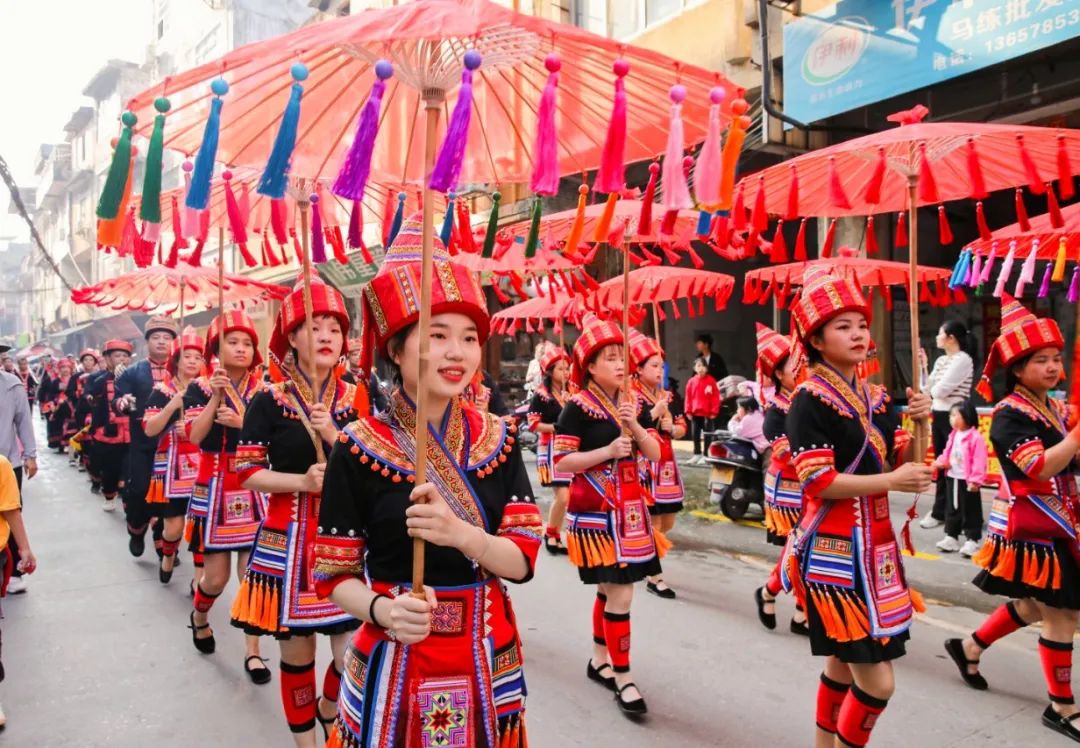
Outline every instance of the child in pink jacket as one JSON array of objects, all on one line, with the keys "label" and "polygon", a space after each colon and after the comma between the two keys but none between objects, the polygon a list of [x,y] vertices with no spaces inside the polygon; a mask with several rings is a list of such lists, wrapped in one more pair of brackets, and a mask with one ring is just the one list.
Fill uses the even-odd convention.
[{"label": "child in pink jacket", "polygon": [[[952,430],[943,453],[936,459],[935,466],[946,471],[947,495],[945,514],[945,537],[935,545],[944,552],[959,552],[966,557],[971,557],[978,549],[982,533],[983,513],[980,490],[986,481],[988,454],[986,442],[977,429],[978,417],[974,406],[970,400],[965,400],[952,406],[949,415]],[[962,528],[967,541],[961,546],[957,538]]]}]

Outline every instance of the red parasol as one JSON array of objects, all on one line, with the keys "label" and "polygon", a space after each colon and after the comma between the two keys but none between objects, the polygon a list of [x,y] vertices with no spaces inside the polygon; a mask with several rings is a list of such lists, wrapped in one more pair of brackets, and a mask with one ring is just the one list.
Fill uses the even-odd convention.
[{"label": "red parasol", "polygon": [[[613,278],[601,284],[599,288],[582,302],[585,307],[612,310],[621,310],[625,308],[655,306],[668,302],[675,318],[679,319],[682,315],[677,302],[685,298],[689,316],[704,315],[704,305],[706,297],[712,297],[716,311],[725,308],[734,288],[734,278],[726,274],[680,267],[661,266],[636,269],[628,273],[629,306],[623,303],[626,280],[622,276]],[[667,316],[660,310],[660,319]]]},{"label": "red parasol", "polygon": [[1041,260],[1055,260],[1058,254],[1061,241],[1064,240],[1066,255],[1069,260],[1076,261],[1080,260],[1080,203],[1075,203],[1060,209],[1061,220],[1059,228],[1054,226],[1055,219],[1049,214],[1043,214],[1030,219],[1026,224],[1019,222],[1003,227],[993,232],[990,238],[983,238],[969,243],[966,248],[979,255],[988,256],[992,245],[996,242],[999,247],[1006,248],[1015,239],[1017,253],[1026,257],[1034,242],[1038,242],[1037,258]]},{"label": "red parasol", "polygon": [[539,295],[508,307],[493,314],[491,320],[493,333],[507,335],[513,335],[524,325],[526,331],[530,333],[544,331],[545,322],[552,322],[553,332],[561,334],[563,321],[574,320],[583,309],[580,296],[557,289],[554,303],[548,295]]}]

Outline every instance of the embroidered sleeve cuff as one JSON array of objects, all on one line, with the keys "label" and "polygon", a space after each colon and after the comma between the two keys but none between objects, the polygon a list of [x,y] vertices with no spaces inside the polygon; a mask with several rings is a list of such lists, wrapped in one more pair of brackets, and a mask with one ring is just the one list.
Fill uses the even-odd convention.
[{"label": "embroidered sleeve cuff", "polygon": [[149,420],[156,416],[161,412],[161,408],[149,408],[149,407],[144,410],[142,419],[141,420],[142,427],[145,429],[147,426]]},{"label": "embroidered sleeve cuff", "polygon": [[536,427],[541,423],[542,419],[540,413],[533,413],[531,412],[527,414],[527,427],[531,430],[535,431]]},{"label": "embroidered sleeve cuff", "polygon": [[805,493],[813,495],[818,493],[831,484],[837,474],[833,449],[829,447],[813,447],[797,453],[793,455],[793,463]]},{"label": "embroidered sleeve cuff", "polygon": [[267,453],[267,448],[263,445],[255,443],[240,443],[236,451],[236,469],[242,483],[259,471],[270,468]]},{"label": "embroidered sleeve cuff", "polygon": [[315,584],[316,592],[320,598],[326,598],[337,585],[349,578],[354,577],[364,581],[364,567],[363,562],[365,546],[364,541],[360,538],[352,536],[317,534],[314,542],[312,576]]},{"label": "embroidered sleeve cuff", "polygon": [[791,455],[790,443],[786,435],[778,438],[772,442],[772,459],[780,461],[784,461],[789,459]]},{"label": "embroidered sleeve cuff", "polygon": [[1008,459],[1028,476],[1036,479],[1042,471],[1045,463],[1045,449],[1041,440],[1034,438],[1029,441],[1016,445],[1008,455]]},{"label": "embroidered sleeve cuff", "polygon": [[557,434],[554,439],[553,444],[553,462],[556,464],[565,456],[572,453],[577,452],[580,446],[580,438],[568,435]]},{"label": "embroidered sleeve cuff", "polygon": [[498,537],[508,538],[517,545],[525,557],[529,570],[523,579],[507,581],[521,583],[529,581],[533,576],[538,553],[542,542],[542,520],[538,507],[531,501],[516,501],[506,504],[501,523],[496,533]]}]

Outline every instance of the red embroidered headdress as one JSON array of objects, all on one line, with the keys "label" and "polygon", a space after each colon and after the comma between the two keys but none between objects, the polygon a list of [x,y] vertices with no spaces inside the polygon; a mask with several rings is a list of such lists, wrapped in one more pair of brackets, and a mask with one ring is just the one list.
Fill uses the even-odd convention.
[{"label": "red embroidered headdress", "polygon": [[112,339],[105,342],[103,349],[103,355],[108,355],[113,352],[122,351],[132,355],[134,351],[132,344],[124,340],[118,339]]},{"label": "red embroidered headdress", "polygon": [[144,337],[147,339],[155,332],[161,331],[168,332],[174,339],[178,337],[179,331],[176,321],[170,317],[162,315],[151,316],[144,326]]},{"label": "red embroidered headdress", "polygon": [[252,368],[261,365],[263,361],[259,348],[259,339],[252,321],[244,312],[237,310],[232,310],[214,318],[208,329],[204,349],[204,356],[209,364],[212,357],[217,355],[222,320],[224,316],[224,327],[223,334],[227,334],[234,331],[242,331],[248,333],[251,338],[255,350],[252,364]]},{"label": "red embroidered headdress", "polygon": [[[377,274],[365,287],[362,325],[365,344],[360,366],[368,368],[375,351],[385,355],[387,343],[392,336],[418,321],[420,312],[422,240],[422,216],[418,213],[406,220],[389,249]],[[452,261],[437,234],[434,238],[431,314],[458,313],[466,315],[476,324],[479,340],[482,345],[489,336],[490,321],[485,298],[476,274]]]},{"label": "red embroidered headdress", "polygon": [[631,364],[633,368],[639,367],[654,356],[664,357],[663,350],[654,338],[645,335],[637,329],[632,328],[629,330],[630,358]]},{"label": "red embroidered headdress", "polygon": [[833,318],[846,312],[861,312],[869,322],[871,315],[871,309],[857,283],[854,279],[832,276],[823,266],[812,266],[804,273],[804,283],[799,295],[791,310],[799,336],[805,344],[810,336]]},{"label": "red embroidered headdress", "polygon": [[560,360],[564,360],[568,363],[572,363],[569,355],[563,347],[550,342],[545,343],[544,351],[540,361],[541,370],[544,374],[548,374]]},{"label": "red embroidered headdress", "polygon": [[190,326],[186,326],[178,339],[174,340],[167,363],[167,369],[173,376],[177,376],[179,360],[184,350],[196,350],[203,356],[205,345],[203,340],[194,327]]},{"label": "red embroidered headdress", "polygon": [[101,356],[97,350],[91,348],[87,348],[80,352],[78,357],[79,361],[88,356],[92,357],[95,361],[99,361]]},{"label": "red embroidered headdress", "polygon": [[620,326],[609,320],[602,320],[590,313],[583,316],[581,322],[581,333],[574,345],[574,364],[572,374],[572,381],[580,387],[584,385],[588,365],[595,355],[606,346],[615,344],[622,345],[624,340]]},{"label": "red embroidered headdress", "polygon": [[992,400],[991,379],[997,368],[1007,368],[1021,358],[1046,348],[1064,349],[1064,338],[1055,320],[1044,318],[1037,318],[1018,301],[1004,292],[1001,297],[1001,331],[991,348],[976,390],[987,401]]},{"label": "red embroidered headdress", "polygon": [[[303,298],[303,283],[301,277],[292,291],[283,301],[272,331],[269,344],[269,357],[274,364],[281,366],[289,349],[288,335],[306,320]],[[350,321],[344,298],[336,289],[322,281],[318,276],[313,274],[311,280],[312,307],[314,315],[327,315],[335,317],[341,325],[344,338],[343,349],[338,355],[347,355],[349,348],[348,334],[350,326]]]},{"label": "red embroidered headdress", "polygon": [[793,355],[798,357],[794,371],[797,382],[805,365],[805,356],[801,344],[791,336],[783,336],[762,323],[756,323],[757,349],[757,375],[760,393],[763,399],[765,388],[772,386],[772,378],[781,363]]}]

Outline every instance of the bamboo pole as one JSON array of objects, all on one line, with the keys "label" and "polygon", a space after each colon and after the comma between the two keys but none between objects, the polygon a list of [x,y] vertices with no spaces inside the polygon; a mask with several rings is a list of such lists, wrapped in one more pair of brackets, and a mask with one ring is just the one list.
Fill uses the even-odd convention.
[{"label": "bamboo pole", "polygon": [[[630,350],[630,339],[629,335],[630,325],[630,296],[629,292],[630,284],[630,271],[629,248],[628,242],[624,241],[622,247],[623,278],[622,297],[623,304],[622,317],[624,379],[622,391],[622,398],[628,402],[631,397]],[[629,431],[624,426],[624,433]]]},{"label": "bamboo pole", "polygon": [[[313,369],[310,373],[314,382],[315,352],[316,346],[315,336],[309,331],[314,315],[311,287],[311,274],[312,270],[309,243],[310,243],[309,228],[310,202],[305,196],[299,202],[301,228],[302,270],[303,287],[302,292],[306,323],[309,327],[307,352],[309,361]],[[326,463],[326,458],[321,435],[313,433],[317,463]]]},{"label": "bamboo pole", "polygon": [[225,333],[224,306],[224,268],[223,264],[224,248],[224,226],[219,226],[218,269],[218,304],[219,310],[218,351],[219,364],[224,369],[223,360],[223,353]]},{"label": "bamboo pole", "polygon": [[[428,429],[428,403],[427,390],[430,367],[430,349],[429,332],[431,319],[434,225],[434,193],[427,185],[435,166],[437,132],[439,113],[444,97],[431,91],[425,99],[426,126],[425,145],[425,184],[422,210],[423,216],[420,312],[418,323],[419,345],[419,364],[416,411],[416,458],[415,473],[416,485],[422,485],[426,480]],[[412,595],[422,599],[424,594],[425,541],[419,538],[413,538]]]},{"label": "bamboo pole", "polygon": [[[917,177],[913,174],[908,177],[909,280],[908,291],[909,300],[911,345],[912,359],[911,363],[912,375],[911,389],[917,395],[920,391],[920,333],[918,299],[918,237],[917,214]],[[923,421],[914,421],[914,461],[924,462],[927,446],[927,424]]]}]

